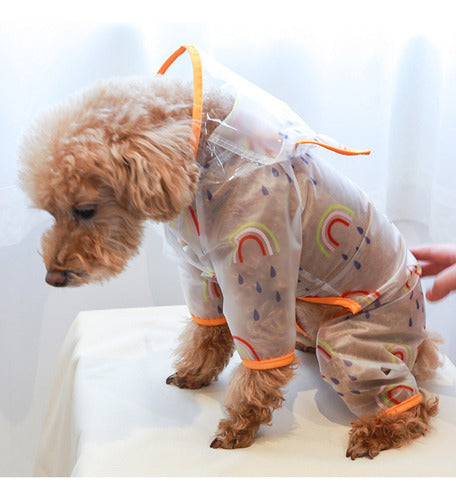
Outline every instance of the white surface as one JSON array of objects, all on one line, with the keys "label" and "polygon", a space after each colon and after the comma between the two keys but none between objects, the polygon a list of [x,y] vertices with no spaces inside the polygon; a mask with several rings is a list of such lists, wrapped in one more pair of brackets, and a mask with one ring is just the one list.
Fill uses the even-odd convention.
[{"label": "white surface", "polygon": [[312,354],[298,353],[301,362],[296,376],[288,388],[283,408],[275,412],[273,426],[262,428],[251,448],[236,450],[213,450],[209,446],[218,421],[223,415],[223,401],[230,373],[239,360],[237,353],[217,383],[199,390],[183,390],[165,384],[166,377],[172,373],[172,351],[187,314],[184,306],[164,307],[83,312],[79,314],[67,336],[61,353],[49,402],[36,463],[35,475],[72,476],[454,476],[456,471],[454,452],[456,445],[456,368],[449,361],[429,388],[440,396],[440,415],[434,419],[431,434],[402,449],[383,452],[375,460],[359,459],[353,462],[345,457],[349,424],[353,417],[345,407],[343,401],[320,379],[316,361]]}]

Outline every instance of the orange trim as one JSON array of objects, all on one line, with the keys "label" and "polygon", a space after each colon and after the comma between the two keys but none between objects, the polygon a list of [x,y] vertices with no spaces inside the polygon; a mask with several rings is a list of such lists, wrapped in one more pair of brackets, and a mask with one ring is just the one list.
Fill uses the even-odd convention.
[{"label": "orange trim", "polygon": [[157,74],[164,75],[170,66],[174,63],[176,59],[186,51],[186,47],[185,46],[181,46],[172,54],[168,58],[162,65],[158,71]]},{"label": "orange trim", "polygon": [[294,350],[288,354],[276,358],[257,361],[247,360],[243,359],[242,362],[247,368],[261,370],[276,368],[288,365],[294,361],[295,355]]},{"label": "orange trim", "polygon": [[350,299],[342,297],[312,297],[298,297],[298,300],[314,303],[326,304],[344,307],[346,309],[350,311],[354,314],[358,313],[363,308],[358,303]]},{"label": "orange trim", "polygon": [[358,155],[368,155],[372,152],[369,150],[355,150],[347,147],[346,149],[339,148],[314,140],[306,139],[302,139],[304,140],[297,141],[295,145],[304,144],[314,144],[340,154],[349,156]]},{"label": "orange trim", "polygon": [[194,136],[194,139],[190,141],[193,147],[195,156],[196,156],[201,132],[203,104],[203,86],[202,67],[200,55],[197,49],[192,45],[182,45],[167,59],[159,69],[157,74],[164,75],[168,69],[176,60],[180,56],[186,51],[187,51],[191,59],[193,71],[193,103],[192,120],[193,118],[192,128]]},{"label": "orange trim", "polygon": [[227,323],[225,317],[213,318],[201,318],[196,316],[191,313],[190,314],[192,318],[197,324],[205,326],[217,326],[222,325]]},{"label": "orange trim", "polygon": [[296,326],[297,332],[298,330],[301,334],[310,339],[311,338],[310,335],[305,332],[300,326],[296,320]]},{"label": "orange trim", "polygon": [[382,411],[382,415],[390,415],[394,416],[404,412],[418,405],[422,400],[421,393],[418,393],[410,398],[383,412]]}]

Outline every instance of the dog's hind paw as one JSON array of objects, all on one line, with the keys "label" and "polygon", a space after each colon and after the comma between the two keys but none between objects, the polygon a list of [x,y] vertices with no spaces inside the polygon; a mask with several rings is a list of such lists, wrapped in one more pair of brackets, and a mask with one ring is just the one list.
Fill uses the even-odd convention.
[{"label": "dog's hind paw", "polygon": [[382,451],[394,448],[399,448],[415,439],[425,436],[429,432],[430,426],[429,422],[430,418],[436,415],[438,410],[438,398],[433,399],[425,396],[423,400],[416,406],[402,413],[392,414],[385,413],[374,416],[363,416],[352,422],[349,437],[349,443],[346,455],[353,460],[359,457],[366,456],[372,459]]},{"label": "dog's hind paw", "polygon": [[381,439],[377,432],[372,427],[364,426],[362,420],[358,420],[353,422],[349,437],[349,443],[346,452],[346,457],[354,460],[357,458],[366,457],[372,459],[376,457],[380,452],[392,447],[386,443],[384,439]]},{"label": "dog's hind paw", "polygon": [[205,380],[200,377],[189,375],[181,376],[176,372],[168,377],[166,380],[166,384],[170,385],[174,385],[180,388],[193,389],[198,389],[206,386],[210,384],[210,380]]}]

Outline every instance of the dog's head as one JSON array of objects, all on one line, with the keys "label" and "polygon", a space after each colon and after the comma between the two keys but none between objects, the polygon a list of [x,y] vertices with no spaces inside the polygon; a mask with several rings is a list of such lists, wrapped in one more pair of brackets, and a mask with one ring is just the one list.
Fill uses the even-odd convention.
[{"label": "dog's head", "polygon": [[56,219],[53,227],[42,236],[42,254],[47,270],[46,281],[53,286],[76,286],[91,281],[105,279],[122,271],[126,263],[137,251],[141,241],[144,220],[169,221],[176,217],[193,199],[199,173],[190,144],[191,130],[191,97],[185,88],[175,85],[171,89],[158,79],[152,79],[148,82],[115,80],[100,84],[47,113],[39,119],[23,142],[21,149],[21,159],[24,167],[20,175],[23,187],[36,207],[48,211]]}]

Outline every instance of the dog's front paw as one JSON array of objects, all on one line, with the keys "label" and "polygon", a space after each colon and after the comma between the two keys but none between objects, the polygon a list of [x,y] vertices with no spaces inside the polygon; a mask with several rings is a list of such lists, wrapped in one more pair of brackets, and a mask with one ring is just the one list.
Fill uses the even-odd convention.
[{"label": "dog's front paw", "polygon": [[166,380],[166,384],[170,385],[174,385],[180,388],[193,389],[198,389],[205,386],[209,385],[211,380],[204,379],[204,378],[188,374],[184,375],[181,375],[177,372],[168,377]]},{"label": "dog's front paw", "polygon": [[259,425],[254,423],[246,424],[237,423],[229,419],[225,419],[220,421],[216,435],[210,446],[212,448],[217,448],[232,449],[249,447],[253,442],[258,430]]}]

